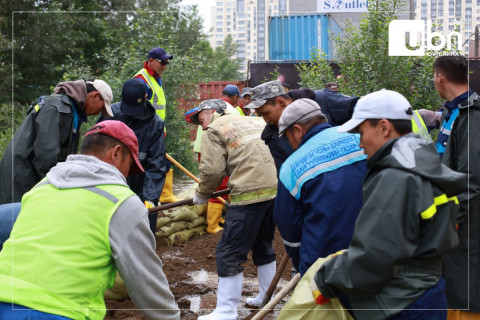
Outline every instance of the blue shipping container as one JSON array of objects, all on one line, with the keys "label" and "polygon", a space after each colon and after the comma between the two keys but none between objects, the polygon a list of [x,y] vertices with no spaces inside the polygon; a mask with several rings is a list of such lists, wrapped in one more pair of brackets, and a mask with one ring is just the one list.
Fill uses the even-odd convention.
[{"label": "blue shipping container", "polygon": [[341,28],[331,16],[327,14],[314,14],[312,15],[297,15],[278,17],[269,17],[268,31],[269,41],[268,48],[269,56],[269,60],[310,60],[312,52],[319,49],[326,53],[328,59],[335,59],[335,47],[334,38],[341,34]]}]

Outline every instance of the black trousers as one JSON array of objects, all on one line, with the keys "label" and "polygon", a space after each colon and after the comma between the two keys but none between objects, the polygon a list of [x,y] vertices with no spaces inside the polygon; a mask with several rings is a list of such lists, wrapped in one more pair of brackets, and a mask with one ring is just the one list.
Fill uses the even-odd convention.
[{"label": "black trousers", "polygon": [[218,276],[223,277],[232,276],[244,271],[242,264],[246,261],[248,253],[251,249],[254,264],[258,266],[266,264],[276,260],[276,256],[272,246],[272,242],[274,237],[275,225],[273,218],[273,213],[274,199],[266,201],[247,205],[237,206],[233,205],[229,207],[225,219],[225,227],[221,238],[216,249],[216,263]]}]

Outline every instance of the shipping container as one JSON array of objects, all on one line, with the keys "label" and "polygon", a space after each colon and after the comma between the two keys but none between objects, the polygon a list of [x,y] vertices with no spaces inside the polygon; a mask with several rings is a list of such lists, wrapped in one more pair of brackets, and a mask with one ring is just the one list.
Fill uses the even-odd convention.
[{"label": "shipping container", "polygon": [[296,15],[276,17],[269,17],[268,30],[268,43],[269,60],[312,60],[311,55],[316,49],[320,49],[327,55],[327,59],[331,60],[335,59],[335,37],[341,34],[341,28],[330,14],[315,14],[311,15]]}]

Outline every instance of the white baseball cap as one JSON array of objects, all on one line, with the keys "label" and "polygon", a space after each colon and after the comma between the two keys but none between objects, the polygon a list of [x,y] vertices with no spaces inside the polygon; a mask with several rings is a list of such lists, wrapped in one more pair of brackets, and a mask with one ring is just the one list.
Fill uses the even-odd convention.
[{"label": "white baseball cap", "polygon": [[362,122],[368,119],[378,119],[401,120],[411,120],[412,116],[411,106],[408,100],[401,94],[395,91],[384,89],[382,89],[366,95],[359,99],[356,105],[351,119],[336,129],[340,132],[347,132],[352,131],[358,127]]},{"label": "white baseball cap", "polygon": [[95,81],[87,81],[86,83],[90,84],[99,92],[101,96],[104,101],[105,108],[109,116],[113,117],[113,113],[111,107],[111,103],[113,99],[113,95],[112,91],[110,87],[105,81],[97,79],[93,80]]}]

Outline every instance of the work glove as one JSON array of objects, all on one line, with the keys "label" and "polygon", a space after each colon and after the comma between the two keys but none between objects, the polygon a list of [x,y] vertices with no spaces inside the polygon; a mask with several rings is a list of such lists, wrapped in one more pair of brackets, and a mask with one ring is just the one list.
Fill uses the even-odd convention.
[{"label": "work glove", "polygon": [[314,279],[312,279],[310,284],[311,286],[312,293],[315,300],[316,304],[321,305],[323,305],[330,302],[330,300],[322,295]]},{"label": "work glove", "polygon": [[194,194],[193,199],[193,203],[198,205],[201,204],[205,203],[209,200],[200,197],[196,195],[198,194]]},{"label": "work glove", "polygon": [[144,202],[146,208],[149,209],[155,207],[154,203],[152,201],[146,200]]}]

